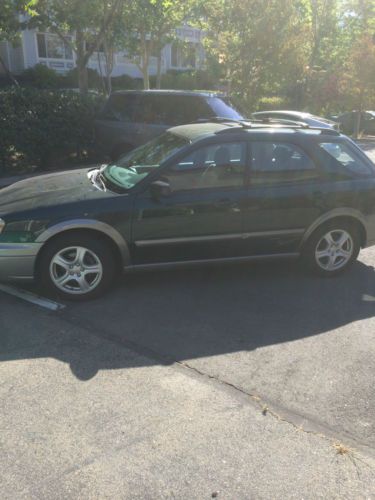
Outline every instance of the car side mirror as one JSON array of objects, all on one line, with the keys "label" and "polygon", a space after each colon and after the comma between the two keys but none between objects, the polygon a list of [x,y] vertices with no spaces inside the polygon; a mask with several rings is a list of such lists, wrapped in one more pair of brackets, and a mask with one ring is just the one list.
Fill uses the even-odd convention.
[{"label": "car side mirror", "polygon": [[153,199],[158,200],[163,197],[167,197],[172,193],[171,188],[169,182],[164,181],[160,180],[158,180],[151,183],[150,188],[151,195]]}]

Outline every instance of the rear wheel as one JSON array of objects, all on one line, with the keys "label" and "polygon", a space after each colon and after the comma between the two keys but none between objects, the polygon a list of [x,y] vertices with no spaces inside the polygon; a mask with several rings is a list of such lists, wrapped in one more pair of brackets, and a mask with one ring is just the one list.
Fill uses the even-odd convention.
[{"label": "rear wheel", "polygon": [[358,256],[360,249],[360,238],[358,228],[353,224],[334,222],[323,226],[315,231],[306,244],[304,251],[304,257],[311,269],[318,274],[325,276],[334,276],[344,271],[351,266]]},{"label": "rear wheel", "polygon": [[38,274],[39,282],[49,291],[71,300],[83,300],[97,297],[104,293],[113,281],[115,272],[115,260],[110,248],[105,242],[90,236],[75,234],[60,237],[50,243],[43,252],[40,259]]}]

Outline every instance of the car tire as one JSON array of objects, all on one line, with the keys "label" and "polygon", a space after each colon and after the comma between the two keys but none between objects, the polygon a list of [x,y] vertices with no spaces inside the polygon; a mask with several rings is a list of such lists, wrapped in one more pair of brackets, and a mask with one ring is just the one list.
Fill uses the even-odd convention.
[{"label": "car tire", "polygon": [[354,224],[339,221],[335,222],[333,221],[318,228],[309,238],[303,250],[302,255],[303,259],[310,269],[316,274],[326,277],[330,277],[335,276],[347,270],[354,262],[357,258],[360,250],[360,234],[358,226]]},{"label": "car tire", "polygon": [[77,301],[97,298],[107,290],[114,281],[116,266],[114,255],[109,245],[104,241],[90,235],[75,233],[60,236],[48,243],[40,257],[37,272],[37,279],[42,288],[53,295],[57,295],[66,299]]}]

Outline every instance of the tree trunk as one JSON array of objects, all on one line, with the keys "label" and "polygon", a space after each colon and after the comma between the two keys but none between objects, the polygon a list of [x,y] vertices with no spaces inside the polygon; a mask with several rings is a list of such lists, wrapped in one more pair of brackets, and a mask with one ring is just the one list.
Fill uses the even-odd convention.
[{"label": "tree trunk", "polygon": [[150,82],[148,69],[148,65],[143,64],[142,66],[143,68],[142,73],[143,71],[143,81],[145,91],[150,89]]},{"label": "tree trunk", "polygon": [[13,75],[9,69],[6,65],[5,62],[1,56],[0,57],[0,63],[4,70],[6,74],[12,82],[13,83],[17,86],[19,86],[19,84],[18,82]]},{"label": "tree trunk", "polygon": [[156,88],[159,89],[161,88],[162,72],[162,54],[161,49],[158,54],[157,61],[157,71],[156,84]]},{"label": "tree trunk", "polygon": [[87,64],[87,60],[85,52],[86,47],[85,46],[84,34],[81,30],[77,30],[76,34],[76,38],[77,52],[76,50],[77,58],[78,84],[80,92],[85,95],[88,91],[88,79]]},{"label": "tree trunk", "polygon": [[363,109],[364,91],[363,89],[360,90],[359,101],[359,107],[358,112],[354,125],[353,137],[357,140],[360,134],[361,120],[361,118]]},{"label": "tree trunk", "polygon": [[78,81],[78,83],[79,89],[82,94],[87,94],[88,90],[88,74],[87,67],[79,64],[77,60]]},{"label": "tree trunk", "polygon": [[145,32],[141,32],[141,65],[140,67],[142,72],[144,89],[147,90],[151,89],[150,88],[149,71],[149,52],[150,48],[147,44],[146,38],[146,34]]},{"label": "tree trunk", "polygon": [[103,43],[105,59],[106,71],[106,86],[108,95],[110,95],[112,91],[112,79],[111,77],[114,65],[114,48],[112,44],[108,44],[106,39],[104,39]]},{"label": "tree trunk", "polygon": [[106,89],[106,85],[102,68],[101,60],[101,56],[99,52],[97,53],[98,57],[98,64],[100,79],[102,89],[104,93],[107,93]]}]

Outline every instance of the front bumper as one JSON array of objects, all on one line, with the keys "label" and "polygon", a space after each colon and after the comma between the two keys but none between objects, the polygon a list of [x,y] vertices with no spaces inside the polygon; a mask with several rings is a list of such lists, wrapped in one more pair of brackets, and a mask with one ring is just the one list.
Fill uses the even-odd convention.
[{"label": "front bumper", "polygon": [[0,243],[0,280],[17,280],[15,279],[24,280],[33,279],[36,259],[38,253],[42,245],[41,243]]}]

